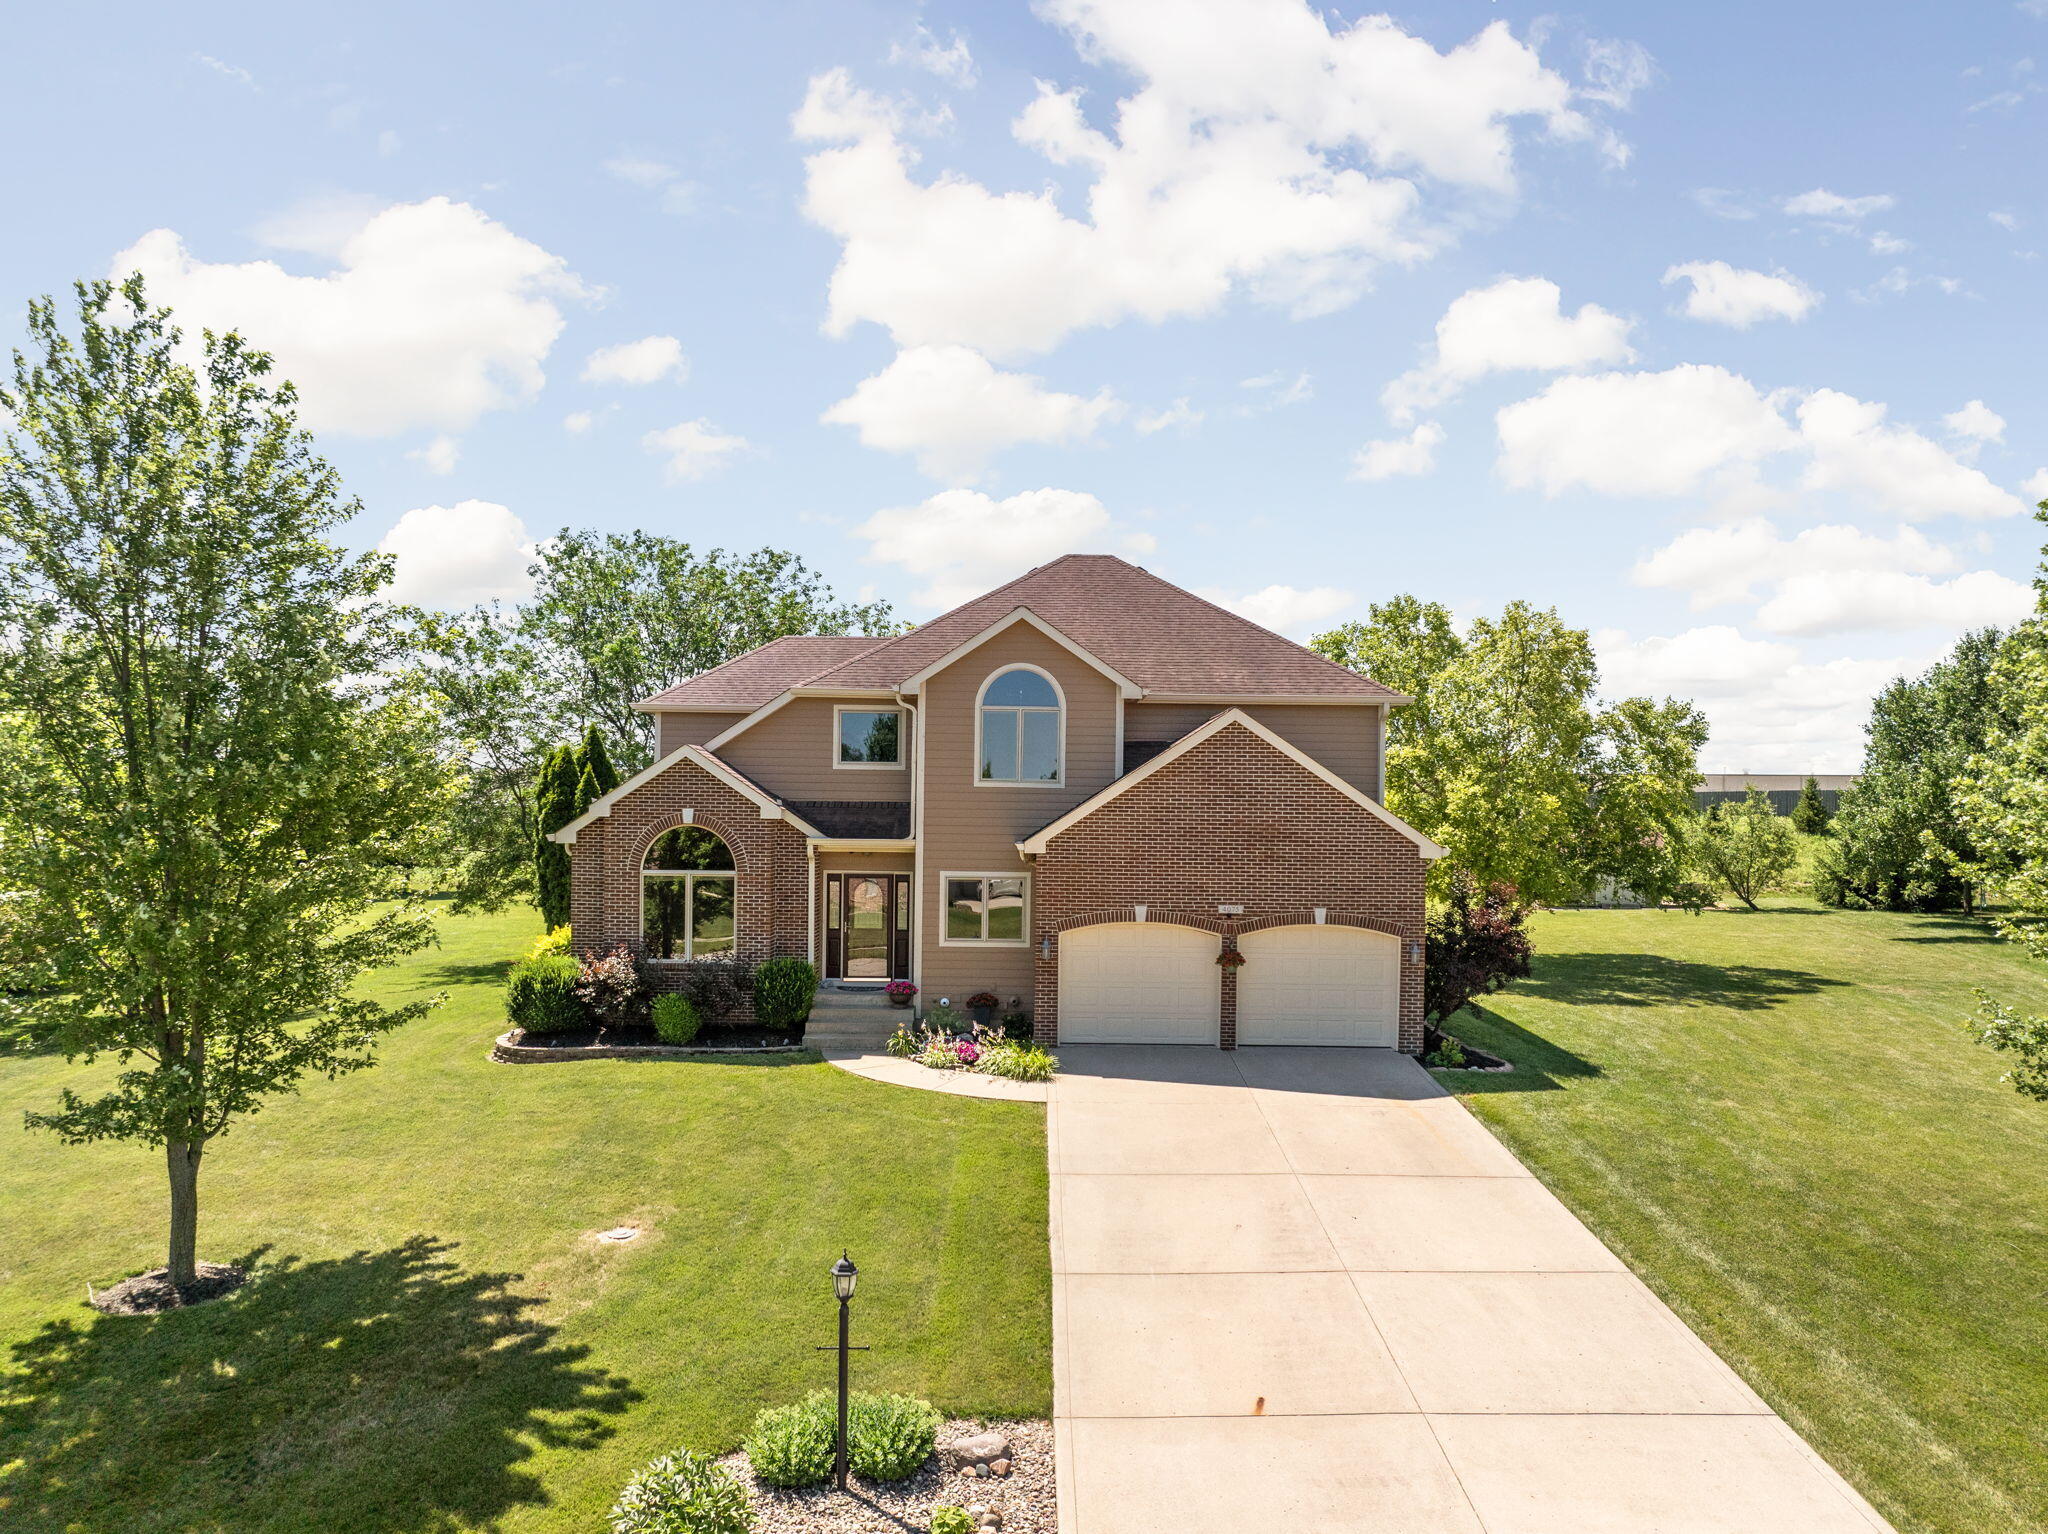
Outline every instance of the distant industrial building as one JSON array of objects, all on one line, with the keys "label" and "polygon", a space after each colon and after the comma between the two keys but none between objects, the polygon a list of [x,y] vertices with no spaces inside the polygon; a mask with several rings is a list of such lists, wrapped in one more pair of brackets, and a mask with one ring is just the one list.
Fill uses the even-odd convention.
[{"label": "distant industrial building", "polygon": [[[1751,787],[1761,790],[1780,814],[1789,814],[1800,797],[1807,774],[1791,773],[1708,773],[1694,795],[1696,806],[1703,809],[1719,802],[1743,798]],[[1855,774],[1812,774],[1822,799],[1830,811],[1837,810],[1842,792],[1857,780]]]}]

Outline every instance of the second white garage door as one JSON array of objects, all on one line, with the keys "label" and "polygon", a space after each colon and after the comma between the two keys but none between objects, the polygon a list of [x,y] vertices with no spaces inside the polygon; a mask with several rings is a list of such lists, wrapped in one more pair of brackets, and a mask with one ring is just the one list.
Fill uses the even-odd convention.
[{"label": "second white garage door", "polygon": [[1220,1000],[1219,938],[1213,933],[1166,923],[1109,923],[1067,930],[1060,935],[1059,1036],[1064,1043],[1143,1043],[1218,1044]]},{"label": "second white garage door", "polygon": [[1398,1042],[1400,939],[1374,930],[1335,925],[1300,925],[1256,930],[1238,939],[1247,962],[1237,970],[1237,1040],[1240,1045],[1326,1045],[1394,1047]]}]

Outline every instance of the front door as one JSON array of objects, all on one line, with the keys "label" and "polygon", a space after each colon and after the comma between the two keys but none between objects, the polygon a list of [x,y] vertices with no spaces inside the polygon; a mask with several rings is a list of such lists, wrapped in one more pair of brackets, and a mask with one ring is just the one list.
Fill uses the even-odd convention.
[{"label": "front door", "polygon": [[828,978],[880,982],[908,976],[909,898],[908,874],[827,874],[826,925],[826,973]]}]

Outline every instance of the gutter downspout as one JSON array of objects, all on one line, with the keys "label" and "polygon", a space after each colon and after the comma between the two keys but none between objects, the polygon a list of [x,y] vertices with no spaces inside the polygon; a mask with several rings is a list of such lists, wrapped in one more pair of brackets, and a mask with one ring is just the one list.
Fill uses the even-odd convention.
[{"label": "gutter downspout", "polygon": [[[924,891],[922,868],[924,856],[922,819],[925,742],[920,707],[899,690],[894,697],[910,718],[914,742],[910,787],[911,801],[911,834],[913,842],[910,943],[910,979],[921,995],[923,987],[922,962],[924,911]],[[916,1015],[922,1017],[924,1008],[914,1003]]]}]

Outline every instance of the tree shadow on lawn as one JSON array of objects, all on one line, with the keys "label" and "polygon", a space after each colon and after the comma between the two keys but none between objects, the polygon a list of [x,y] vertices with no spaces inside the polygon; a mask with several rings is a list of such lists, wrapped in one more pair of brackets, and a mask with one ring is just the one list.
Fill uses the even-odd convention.
[{"label": "tree shadow on lawn", "polygon": [[1725,965],[1691,961],[1638,952],[1576,952],[1542,956],[1533,977],[1515,982],[1510,994],[1575,1005],[1648,1007],[1711,1006],[1746,1011],[1765,1010],[1827,989],[1848,987],[1849,982],[1801,970],[1735,964]]},{"label": "tree shadow on lawn", "polygon": [[511,1291],[518,1275],[466,1272],[448,1257],[453,1244],[420,1235],[388,1250],[305,1264],[292,1257],[258,1263],[248,1286],[221,1301],[156,1316],[55,1320],[13,1347],[12,1371],[0,1376],[0,1468],[0,1524],[10,1530],[341,1529],[398,1533],[491,1523],[514,1506],[548,1501],[537,1476],[520,1465],[537,1446],[590,1449],[614,1432],[606,1419],[640,1397],[626,1380],[588,1363],[588,1348],[554,1342],[554,1329],[527,1314],[540,1300]]},{"label": "tree shadow on lawn", "polygon": [[1604,1073],[1598,1065],[1525,1028],[1492,1009],[1475,1004],[1451,1020],[1446,1029],[1459,1039],[1511,1061],[1515,1070],[1503,1073],[1475,1071],[1432,1072],[1435,1079],[1449,1090],[1463,1094],[1550,1091],[1563,1090],[1565,1079],[1598,1077]]},{"label": "tree shadow on lawn", "polygon": [[508,978],[513,960],[499,958],[474,962],[447,962],[422,971],[417,981],[416,988],[423,989],[440,985],[466,985],[504,982]]},{"label": "tree shadow on lawn", "polygon": [[1892,941],[1915,944],[1999,944],[2005,941],[1996,930],[1981,920],[1956,916],[1919,918],[1915,923],[1915,934],[1895,936]]}]

